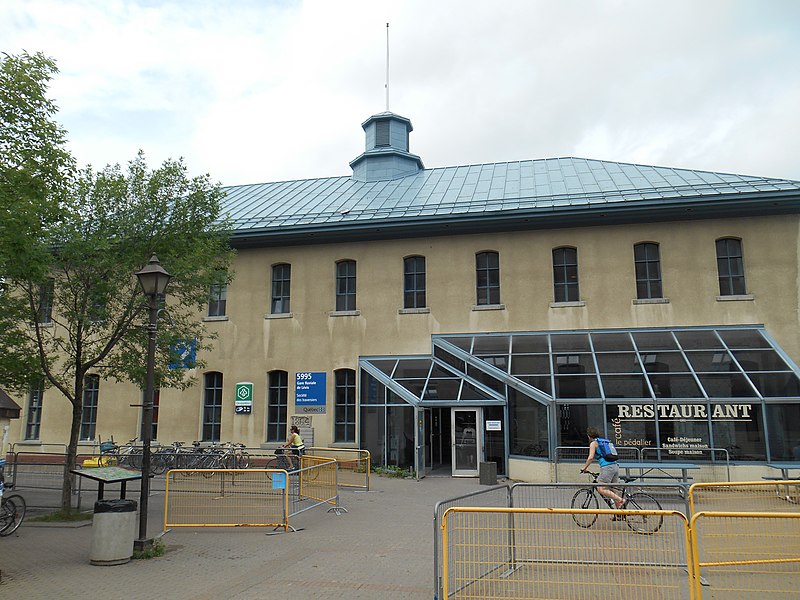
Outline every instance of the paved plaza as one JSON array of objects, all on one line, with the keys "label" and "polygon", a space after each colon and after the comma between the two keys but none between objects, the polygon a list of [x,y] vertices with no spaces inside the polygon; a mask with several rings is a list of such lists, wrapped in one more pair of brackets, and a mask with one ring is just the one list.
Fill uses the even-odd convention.
[{"label": "paved plaza", "polygon": [[[436,502],[485,488],[474,478],[429,477],[418,481],[375,476],[369,492],[342,490],[339,503],[349,511],[338,516],[321,506],[291,518],[290,523],[300,531],[272,534],[272,528],[176,528],[165,535],[168,551],[163,557],[115,566],[94,566],[89,563],[92,527],[53,527],[24,523],[15,535],[0,539],[0,599],[45,599],[130,600],[143,599],[244,600],[269,598],[316,599],[432,599],[434,594],[433,553],[433,513]],[[149,534],[160,533],[163,520],[163,491],[156,489],[150,499]],[[128,494],[138,498],[138,492]]]}]

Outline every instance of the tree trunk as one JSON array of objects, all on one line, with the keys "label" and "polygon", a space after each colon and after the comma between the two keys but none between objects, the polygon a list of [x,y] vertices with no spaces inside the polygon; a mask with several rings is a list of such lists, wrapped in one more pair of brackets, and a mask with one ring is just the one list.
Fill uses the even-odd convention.
[{"label": "tree trunk", "polygon": [[71,472],[76,466],[77,448],[82,416],[82,404],[74,400],[72,402],[72,421],[70,431],[70,438],[65,458],[63,481],[62,487],[61,510],[66,511],[71,510],[72,502],[72,486],[74,476]]}]

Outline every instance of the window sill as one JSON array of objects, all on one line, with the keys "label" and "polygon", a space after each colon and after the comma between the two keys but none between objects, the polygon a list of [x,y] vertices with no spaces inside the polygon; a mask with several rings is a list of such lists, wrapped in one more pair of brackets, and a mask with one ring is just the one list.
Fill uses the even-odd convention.
[{"label": "window sill", "polygon": [[293,313],[291,312],[287,312],[289,313],[279,313],[271,314],[273,313],[265,314],[264,318],[267,319],[288,319],[293,318]]},{"label": "window sill", "polygon": [[471,309],[473,311],[483,311],[502,310],[506,310],[506,304],[488,304],[486,305],[473,305]]},{"label": "window sill", "polygon": [[356,316],[360,316],[361,314],[360,310],[352,310],[350,311],[330,311],[329,314],[330,317],[339,317]]},{"label": "window sill", "polygon": [[430,308],[426,307],[421,308],[403,308],[398,310],[398,314],[426,314],[430,313]]},{"label": "window sill", "polygon": [[21,440],[14,443],[14,446],[18,446],[16,445],[23,446],[39,446],[43,445],[41,441],[38,439],[31,439],[29,440]]},{"label": "window sill", "polygon": [[571,301],[569,302],[551,302],[549,305],[550,308],[557,308],[578,307],[585,307],[586,304],[585,301]]},{"label": "window sill", "polygon": [[670,302],[669,298],[649,298],[645,299],[633,299],[632,303],[635,305],[660,304],[669,304]]},{"label": "window sill", "polygon": [[744,294],[742,295],[737,295],[717,296],[715,300],[719,302],[734,301],[754,301],[754,294]]},{"label": "window sill", "polygon": [[221,315],[217,316],[207,316],[203,318],[204,323],[205,322],[215,322],[228,321],[228,316],[226,315]]}]

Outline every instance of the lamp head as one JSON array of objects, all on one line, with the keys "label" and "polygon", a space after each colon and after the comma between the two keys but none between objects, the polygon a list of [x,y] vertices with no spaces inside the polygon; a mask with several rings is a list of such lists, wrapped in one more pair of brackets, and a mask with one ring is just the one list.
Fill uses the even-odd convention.
[{"label": "lamp head", "polygon": [[138,279],[140,285],[145,295],[150,296],[156,296],[163,295],[170,280],[171,276],[161,265],[156,255],[153,254],[148,264],[139,271],[135,273]]}]

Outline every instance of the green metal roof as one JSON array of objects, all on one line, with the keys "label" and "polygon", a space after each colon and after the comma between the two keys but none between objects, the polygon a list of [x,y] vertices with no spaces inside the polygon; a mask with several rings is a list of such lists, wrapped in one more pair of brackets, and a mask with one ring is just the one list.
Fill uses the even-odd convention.
[{"label": "green metal roof", "polygon": [[223,207],[234,225],[233,242],[235,246],[293,244],[328,241],[420,236],[505,230],[729,216],[794,213],[800,211],[800,182],[789,180],[566,157],[425,169],[411,176],[379,181],[359,181],[347,176],[226,187]]}]

